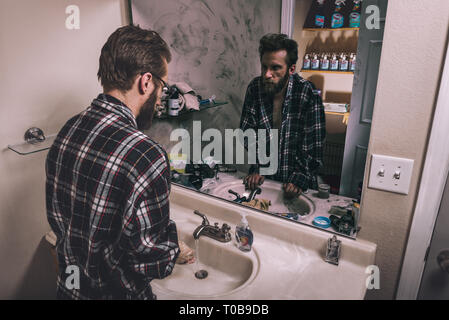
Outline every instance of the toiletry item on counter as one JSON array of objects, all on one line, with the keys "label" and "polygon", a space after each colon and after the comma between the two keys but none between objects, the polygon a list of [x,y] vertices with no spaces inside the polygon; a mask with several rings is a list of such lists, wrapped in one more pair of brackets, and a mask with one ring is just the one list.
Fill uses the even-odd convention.
[{"label": "toiletry item on counter", "polygon": [[243,216],[239,224],[236,226],[235,235],[236,240],[238,248],[242,251],[246,252],[250,251],[253,243],[254,236],[250,228],[247,220],[245,216]]},{"label": "toiletry item on counter", "polygon": [[321,228],[329,228],[331,224],[331,222],[329,218],[323,216],[319,216],[315,218],[314,217],[313,223],[312,221],[313,225],[314,225]]},{"label": "toiletry item on counter", "polygon": [[327,184],[320,184],[318,187],[318,197],[322,199],[327,199],[329,198],[329,194],[330,186]]},{"label": "toiletry item on counter", "polygon": [[332,205],[329,211],[329,214],[333,215],[340,216],[346,215],[347,211],[347,207],[345,206],[340,206],[334,205],[333,207]]},{"label": "toiletry item on counter", "polygon": [[357,233],[359,230],[358,221],[359,223],[360,213],[360,203],[356,202],[358,201],[353,201],[352,209],[352,213],[354,221],[354,227],[358,229],[356,229]]},{"label": "toiletry item on counter", "polygon": [[266,199],[254,199],[248,202],[243,202],[240,204],[247,206],[262,210],[267,211],[271,205],[271,201]]},{"label": "toiletry item on counter", "polygon": [[203,184],[203,179],[201,175],[200,171],[195,171],[193,174],[189,175],[188,180],[191,185],[198,190],[199,190],[202,188]]},{"label": "toiletry item on counter", "polygon": [[174,170],[178,172],[179,173],[185,173],[186,166],[187,164],[187,155],[185,154],[181,154],[169,153],[168,155],[170,166],[170,170]]},{"label": "toiletry item on counter", "polygon": [[208,165],[203,163],[201,164],[194,164],[190,163],[192,164],[186,164],[185,168],[185,172],[188,173],[198,174],[201,178],[205,179],[206,178],[213,178],[215,174],[214,170]]},{"label": "toiletry item on counter", "polygon": [[338,217],[334,215],[331,215],[330,218],[331,224],[334,229],[339,232],[350,236],[354,228],[354,219],[352,211],[352,209],[347,209],[347,213],[341,217]]}]

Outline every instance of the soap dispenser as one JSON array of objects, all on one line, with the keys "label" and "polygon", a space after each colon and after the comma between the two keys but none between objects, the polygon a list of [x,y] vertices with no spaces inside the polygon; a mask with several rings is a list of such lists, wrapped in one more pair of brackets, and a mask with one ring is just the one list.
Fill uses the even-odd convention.
[{"label": "soap dispenser", "polygon": [[250,228],[247,220],[245,216],[243,216],[239,224],[236,226],[235,235],[237,246],[241,251],[243,251],[247,252],[251,250],[252,245],[254,236]]}]

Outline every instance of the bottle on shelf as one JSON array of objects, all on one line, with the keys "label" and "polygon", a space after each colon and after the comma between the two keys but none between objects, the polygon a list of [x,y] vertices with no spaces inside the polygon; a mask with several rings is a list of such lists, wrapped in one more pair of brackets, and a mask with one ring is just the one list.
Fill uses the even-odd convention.
[{"label": "bottle on shelf", "polygon": [[351,71],[355,71],[356,63],[356,55],[355,53],[351,53],[351,55],[349,59],[349,70]]},{"label": "bottle on shelf", "polygon": [[310,57],[308,53],[306,53],[303,60],[303,65],[302,69],[305,70],[309,70],[311,67],[311,61]]},{"label": "bottle on shelf", "polygon": [[315,16],[315,27],[320,28],[324,28],[325,21],[324,8],[324,0],[316,0],[317,2],[317,8]]},{"label": "bottle on shelf", "polygon": [[329,70],[329,60],[328,55],[327,53],[323,53],[321,59],[321,64],[320,62],[321,68],[321,70]]},{"label": "bottle on shelf", "polygon": [[342,71],[348,71],[348,62],[347,57],[345,53],[341,53],[340,56],[340,66],[339,70]]},{"label": "bottle on shelf", "polygon": [[342,28],[344,24],[344,17],[342,13],[342,8],[345,4],[345,0],[335,0],[335,7],[333,15],[332,13],[331,24],[331,28]]},{"label": "bottle on shelf", "polygon": [[332,57],[330,61],[330,70],[333,71],[338,71],[339,69],[339,61],[337,56],[334,52],[332,55]]},{"label": "bottle on shelf", "polygon": [[320,68],[320,61],[319,57],[317,53],[314,53],[313,56],[313,58],[311,62],[311,69],[314,70],[319,70]]},{"label": "bottle on shelf", "polygon": [[360,20],[361,4],[361,0],[353,0],[353,7],[349,15],[349,27],[354,28],[359,28],[360,26]]}]

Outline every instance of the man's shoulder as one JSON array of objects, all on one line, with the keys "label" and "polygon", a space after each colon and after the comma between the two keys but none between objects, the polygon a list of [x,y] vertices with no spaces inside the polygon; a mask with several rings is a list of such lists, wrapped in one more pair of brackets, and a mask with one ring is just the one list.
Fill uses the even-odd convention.
[{"label": "man's shoulder", "polygon": [[250,81],[248,85],[248,89],[253,88],[259,88],[260,86],[260,82],[261,76],[258,76],[254,78]]},{"label": "man's shoulder", "polygon": [[295,73],[293,76],[293,83],[294,87],[303,89],[308,90],[316,90],[316,89],[313,83],[310,81],[306,79],[301,77],[298,73]]},{"label": "man's shoulder", "polygon": [[138,160],[142,163],[148,163],[149,165],[161,159],[163,163],[166,159],[166,153],[160,144],[156,142],[144,133],[136,129],[132,128],[128,128],[129,141],[127,141],[128,155],[133,158],[138,157]]}]

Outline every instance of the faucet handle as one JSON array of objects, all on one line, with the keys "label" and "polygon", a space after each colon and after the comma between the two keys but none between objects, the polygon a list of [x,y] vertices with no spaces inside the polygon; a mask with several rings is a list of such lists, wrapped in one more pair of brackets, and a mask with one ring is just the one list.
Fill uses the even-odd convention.
[{"label": "faucet handle", "polygon": [[231,227],[225,223],[223,223],[221,230],[225,237],[225,241],[227,242],[231,240],[232,238],[231,233],[229,232],[231,229]]},{"label": "faucet handle", "polygon": [[228,224],[224,223],[223,222],[222,228],[221,228],[224,233],[226,233],[230,231],[231,229],[231,228]]},{"label": "faucet handle", "polygon": [[201,213],[197,210],[194,210],[194,212],[197,216],[198,215],[203,218],[202,226],[203,225],[209,225],[209,222],[206,216],[207,215],[205,215]]}]

